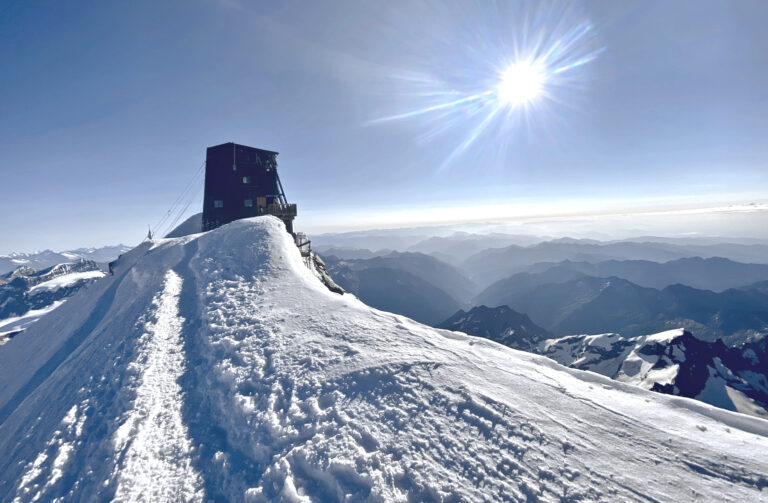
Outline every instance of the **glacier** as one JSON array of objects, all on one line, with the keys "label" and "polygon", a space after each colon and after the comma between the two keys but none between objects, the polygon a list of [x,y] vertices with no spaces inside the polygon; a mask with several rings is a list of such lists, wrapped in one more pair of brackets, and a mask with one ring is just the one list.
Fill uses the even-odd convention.
[{"label": "glacier", "polygon": [[429,327],[397,315],[370,308],[351,295],[332,293],[307,266],[281,222],[271,216],[237,221],[209,232],[149,241],[124,254],[114,266],[114,275],[97,281],[0,348],[0,501],[103,500],[128,501],[549,501],[768,500],[768,422],[679,397],[661,395],[593,373],[566,368],[543,356],[517,351],[483,339]]}]

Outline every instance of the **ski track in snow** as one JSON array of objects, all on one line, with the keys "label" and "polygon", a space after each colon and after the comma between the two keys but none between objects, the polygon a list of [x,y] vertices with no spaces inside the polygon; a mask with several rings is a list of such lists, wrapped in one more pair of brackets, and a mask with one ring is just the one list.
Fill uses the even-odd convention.
[{"label": "ski track in snow", "polygon": [[[696,499],[731,501],[768,500],[768,422],[723,411],[690,400],[659,395],[589,373],[565,369],[544,357],[523,353],[463,334],[435,330],[399,316],[371,309],[353,298],[329,293],[309,271],[277,219],[261,218],[234,223],[206,234],[148,244],[125,256],[114,277],[100,283],[92,301],[70,302],[4,347],[0,354],[0,378],[16,385],[0,392],[0,501],[188,500],[324,502],[331,501],[686,501]],[[60,359],[61,347],[70,352],[45,379],[26,368]],[[59,334],[71,334],[76,343],[69,347]],[[18,389],[29,390],[26,400],[17,400]]]}]

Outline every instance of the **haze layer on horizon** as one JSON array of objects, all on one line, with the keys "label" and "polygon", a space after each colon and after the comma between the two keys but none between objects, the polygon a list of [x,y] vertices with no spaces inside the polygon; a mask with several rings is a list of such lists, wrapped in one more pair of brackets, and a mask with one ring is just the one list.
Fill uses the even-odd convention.
[{"label": "haze layer on horizon", "polygon": [[[326,215],[320,215],[316,226],[308,222],[316,235],[324,235],[330,243],[334,234],[388,232],[393,233],[416,233],[431,236],[446,236],[459,232],[478,234],[496,233],[534,236],[550,239],[564,238],[591,239],[606,241],[653,237],[670,238],[711,238],[723,242],[767,242],[768,200],[760,202],[740,203],[639,206],[628,204],[613,207],[582,202],[571,207],[524,207],[481,206],[470,208],[439,208],[401,211],[396,214],[373,212],[359,216],[358,221],[345,226],[325,226],[321,223]],[[499,215],[494,219],[486,218],[490,214]]]}]

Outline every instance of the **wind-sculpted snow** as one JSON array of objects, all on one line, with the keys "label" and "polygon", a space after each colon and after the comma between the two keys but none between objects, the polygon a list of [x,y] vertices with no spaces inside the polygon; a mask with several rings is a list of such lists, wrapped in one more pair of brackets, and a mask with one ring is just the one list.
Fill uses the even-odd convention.
[{"label": "wind-sculpted snow", "polygon": [[124,499],[162,501],[426,501],[691,500],[753,501],[768,497],[768,422],[685,399],[655,394],[590,373],[567,369],[543,357],[519,352],[474,337],[432,329],[402,317],[368,308],[351,296],[331,293],[308,269],[279,220],[267,217],[238,221],[208,233],[145,244],[123,256],[112,277],[93,285],[89,296],[77,296],[7,344],[0,356],[0,501]]}]

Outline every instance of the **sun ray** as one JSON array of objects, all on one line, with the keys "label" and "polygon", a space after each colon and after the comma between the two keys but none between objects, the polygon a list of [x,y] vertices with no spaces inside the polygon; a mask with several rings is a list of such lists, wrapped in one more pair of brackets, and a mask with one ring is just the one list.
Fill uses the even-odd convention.
[{"label": "sun ray", "polygon": [[410,118],[438,111],[455,107],[459,105],[463,105],[469,102],[480,100],[483,96],[491,94],[494,91],[485,91],[485,92],[465,97],[449,102],[438,104],[414,111],[381,118],[370,121],[369,124],[393,121]]},{"label": "sun ray", "polygon": [[[452,130],[461,131],[464,137],[448,154],[437,170],[442,171],[472,148],[495,149],[512,144],[511,139],[529,128],[545,126],[558,111],[573,109],[573,93],[584,89],[584,67],[598,58],[604,49],[599,43],[594,26],[587,18],[572,8],[561,12],[539,6],[532,11],[514,17],[500,37],[472,35],[477,46],[468,51],[472,58],[466,65],[471,71],[453,71],[441,78],[439,72],[404,72],[402,80],[418,87],[418,92],[411,94],[415,105],[412,110],[371,120],[368,124],[373,125],[398,121],[422,121],[425,131],[417,137],[421,140],[432,140]],[[441,72],[445,72],[447,67],[440,65]]]}]

